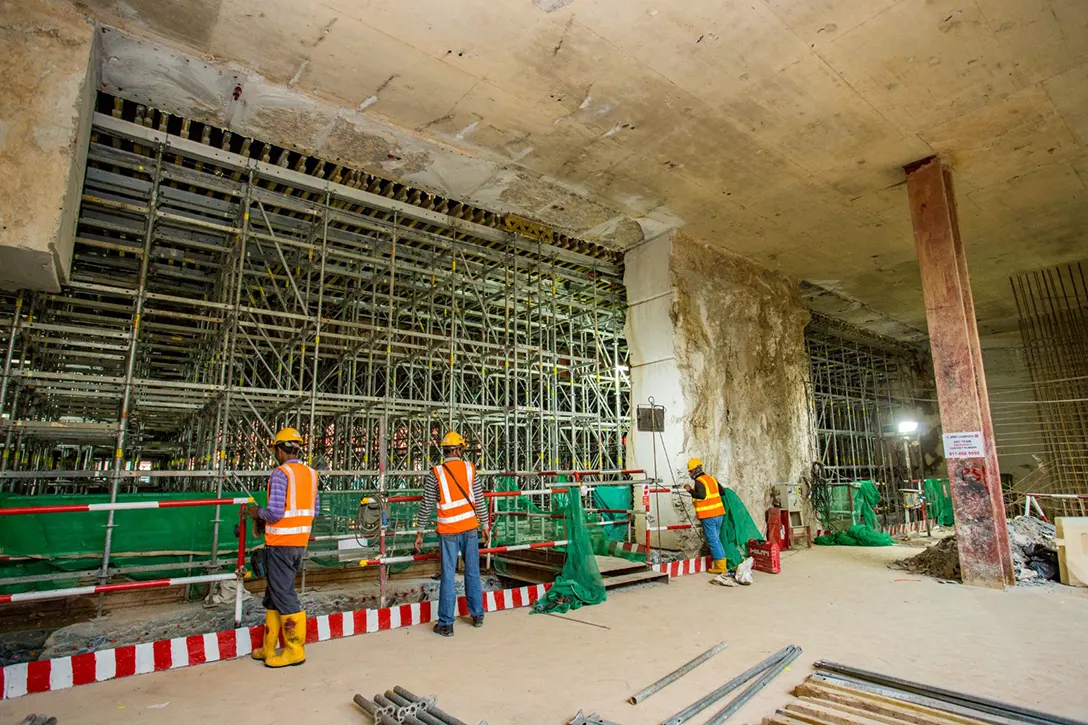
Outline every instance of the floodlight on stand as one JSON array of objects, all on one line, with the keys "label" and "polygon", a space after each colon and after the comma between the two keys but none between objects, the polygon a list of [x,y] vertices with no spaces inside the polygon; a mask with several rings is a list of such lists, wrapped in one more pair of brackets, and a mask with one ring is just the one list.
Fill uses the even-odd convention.
[{"label": "floodlight on stand", "polygon": [[898,432],[902,435],[909,435],[918,432],[919,428],[919,422],[912,420],[906,420],[898,422]]}]

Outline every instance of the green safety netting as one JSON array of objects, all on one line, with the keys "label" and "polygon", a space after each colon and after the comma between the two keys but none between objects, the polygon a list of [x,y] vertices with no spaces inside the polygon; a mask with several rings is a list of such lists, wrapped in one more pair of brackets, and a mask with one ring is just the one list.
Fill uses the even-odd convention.
[{"label": "green safety netting", "polygon": [[564,521],[566,525],[568,543],[565,548],[566,556],[562,571],[549,590],[536,603],[532,609],[534,613],[545,612],[560,613],[605,601],[606,591],[597,563],[595,553],[586,524],[580,495],[562,495],[563,501],[557,503],[565,508]]},{"label": "green safety netting", "polygon": [[864,524],[852,525],[847,531],[815,537],[814,543],[818,545],[865,546],[891,546],[896,542],[886,533],[876,530]]},{"label": "green safety netting", "polygon": [[[0,566],[0,593],[12,593],[76,586],[79,575],[100,568],[108,512],[74,512],[68,513],[7,516],[0,527],[0,554],[11,559]],[[122,510],[115,512],[110,567],[145,566],[207,560],[211,553],[215,513],[214,506],[198,506],[182,508]],[[29,496],[0,493],[0,509],[46,505],[76,505],[109,502],[109,495],[69,495]],[[221,511],[218,551],[226,569],[232,569],[238,542],[233,533],[238,513],[238,505],[223,505]],[[211,493],[147,493],[118,495],[120,503],[161,500],[206,499],[216,497]],[[74,576],[70,579],[2,585],[3,579],[55,573],[72,572]],[[131,573],[130,579],[143,580],[185,575],[185,569],[173,569]],[[247,532],[247,549],[259,543],[249,528]],[[258,495],[259,504],[264,502],[264,493]]]},{"label": "green safety netting", "polygon": [[924,492],[926,500],[927,514],[928,518],[941,526],[953,526],[955,522],[948,484],[948,479],[924,479]]},{"label": "green safety netting", "polygon": [[[833,526],[842,520],[841,514],[845,513],[847,518],[851,523],[845,530],[814,538],[814,543],[818,545],[869,546],[889,546],[894,544],[894,540],[887,534],[879,530],[879,523],[875,511],[880,501],[880,493],[875,483],[870,480],[856,481],[850,488],[843,486],[836,486],[831,490],[845,493],[833,495],[828,517],[823,519],[826,525]],[[846,498],[846,512],[837,507],[842,505],[841,498],[852,496],[853,507],[851,512],[850,498]]]},{"label": "green safety netting", "polygon": [[763,542],[764,537],[741,499],[732,489],[726,488],[723,500],[726,512],[721,527],[721,541],[725,551],[728,567],[732,569],[739,565],[748,555],[748,542],[754,539]]},{"label": "green safety netting", "polygon": [[[0,530],[0,562],[0,594],[75,586],[80,576],[99,568],[108,514],[104,511],[6,517]],[[214,515],[213,507],[116,511],[111,568],[207,561],[210,556]],[[379,510],[360,508],[361,491],[321,492],[321,515],[314,520],[315,537],[356,535],[362,547],[345,553],[336,540],[318,540],[310,544],[311,563],[327,567],[342,567],[347,560],[379,556],[377,538]],[[567,494],[542,497],[514,496],[494,499],[500,515],[492,533],[491,546],[500,546],[566,539]],[[628,522],[609,526],[590,526],[586,536],[594,553],[643,561],[645,555],[621,549],[619,543],[627,537]],[[108,495],[69,495],[23,496],[0,493],[0,507],[89,504],[109,501]],[[590,499],[594,508],[627,511],[633,506],[631,486],[595,486]],[[225,567],[231,569],[237,550],[233,529],[237,519],[237,506],[223,506],[218,548]],[[418,501],[388,503],[386,509],[387,531],[415,531]],[[118,502],[214,498],[212,493],[162,493],[120,494]],[[388,535],[386,541],[386,556],[411,554],[414,535]],[[73,572],[72,579],[2,585],[3,579],[57,573]],[[394,482],[386,496],[419,494],[418,479]],[[183,568],[127,574],[132,579],[152,579],[189,574]],[[630,521],[628,513],[583,513],[586,522]],[[496,491],[517,490],[517,478],[496,479]],[[392,575],[408,570],[411,563],[391,565],[388,570]],[[426,537],[425,552],[437,547],[436,535]],[[247,550],[261,544],[249,531]],[[497,572],[504,573],[504,563],[496,557],[492,562]],[[262,506],[267,495],[262,491],[255,495]]]}]

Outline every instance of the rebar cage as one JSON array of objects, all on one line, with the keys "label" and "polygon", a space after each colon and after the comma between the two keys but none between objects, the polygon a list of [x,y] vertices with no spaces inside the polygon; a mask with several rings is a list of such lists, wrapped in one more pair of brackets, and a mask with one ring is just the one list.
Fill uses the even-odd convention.
[{"label": "rebar cage", "polygon": [[124,490],[221,490],[233,487],[230,476],[269,469],[268,439],[286,424],[301,429],[314,465],[335,475],[337,488],[366,488],[377,471],[422,471],[438,456],[437,441],[448,428],[460,430],[481,470],[621,469],[629,403],[622,258],[615,251],[553,233],[533,239],[511,231],[503,217],[371,175],[100,93],[92,133],[70,280],[59,292],[6,297],[6,354],[0,404],[4,425],[3,488],[22,493],[93,492],[121,478]]}]

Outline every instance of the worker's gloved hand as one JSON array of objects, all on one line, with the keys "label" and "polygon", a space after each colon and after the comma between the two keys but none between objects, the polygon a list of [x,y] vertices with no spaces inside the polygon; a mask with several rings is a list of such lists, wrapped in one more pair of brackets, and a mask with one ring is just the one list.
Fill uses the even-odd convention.
[{"label": "worker's gloved hand", "polygon": [[254,504],[247,504],[245,507],[243,512],[245,516],[254,520],[259,520],[259,513],[258,515],[259,507]]},{"label": "worker's gloved hand", "polygon": [[423,544],[423,533],[419,531],[415,539],[414,546],[414,550],[417,554],[421,552]]},{"label": "worker's gloved hand", "polygon": [[685,484],[683,487],[685,490],[689,492],[689,493],[693,491],[693,486],[690,484]]}]

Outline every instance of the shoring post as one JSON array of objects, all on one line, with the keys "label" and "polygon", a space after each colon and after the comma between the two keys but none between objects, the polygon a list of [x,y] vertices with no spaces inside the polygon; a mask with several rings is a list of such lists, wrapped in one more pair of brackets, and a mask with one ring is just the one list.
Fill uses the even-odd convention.
[{"label": "shoring post", "polygon": [[[242,290],[244,286],[244,275],[246,260],[246,251],[249,231],[250,209],[254,170],[251,167],[246,186],[242,209],[243,213],[241,230],[238,236],[238,258],[234,291],[233,309],[229,329],[225,331],[226,347],[225,358],[220,369],[220,379],[225,381],[225,391],[221,401],[222,416],[218,420],[217,434],[218,448],[218,474],[216,478],[216,496],[221,499],[224,482],[227,474],[227,446],[230,422],[230,409],[234,384],[233,368],[240,324]],[[220,507],[216,506],[213,523],[212,544],[212,567],[218,563],[218,550],[221,516]]]},{"label": "shoring post", "polygon": [[[128,414],[131,401],[140,324],[146,297],[147,278],[156,221],[159,191],[162,174],[162,165],[165,143],[160,141],[157,148],[153,179],[148,202],[148,216],[145,228],[138,283],[128,347],[125,377],[116,435],[113,471],[110,487],[110,503],[116,503],[120,484],[124,455]],[[99,574],[99,582],[103,585],[107,583],[115,515],[112,510],[108,513],[102,559]],[[95,613],[100,616],[104,597],[99,596]]]},{"label": "shoring post", "polygon": [[[311,395],[309,417],[309,450],[308,463],[313,466],[313,458],[315,441],[317,437],[315,425],[317,391],[318,383],[318,367],[320,348],[324,293],[328,239],[328,220],[330,204],[330,193],[326,191],[324,201],[324,210],[322,214],[322,236],[318,290],[318,296],[317,311],[315,323],[314,353],[311,375]],[[306,308],[307,316],[310,310]]]},{"label": "shoring post", "polygon": [[241,626],[245,576],[245,562],[247,527],[247,522],[245,514],[245,505],[239,507],[238,540],[238,548],[236,572],[237,578],[234,617],[235,629]]},{"label": "shoring post", "polygon": [[[17,296],[5,359],[2,384],[0,384],[0,414],[1,416],[6,406],[12,362],[17,334],[19,329],[23,303],[23,292],[20,290]],[[10,454],[12,432],[16,421],[15,408],[17,397],[17,390],[13,400],[12,412],[8,419],[7,430],[5,436],[5,443],[0,462],[0,471],[6,471]],[[4,485],[0,484],[0,492]],[[11,488],[14,492],[14,482]]]},{"label": "shoring post", "polygon": [[[8,345],[5,358],[2,383],[0,383],[0,415],[3,412],[6,402],[9,384],[10,372],[14,351],[17,334],[19,329],[23,304],[23,292],[21,289],[17,295],[9,336]],[[9,422],[14,423],[13,417]]]}]

